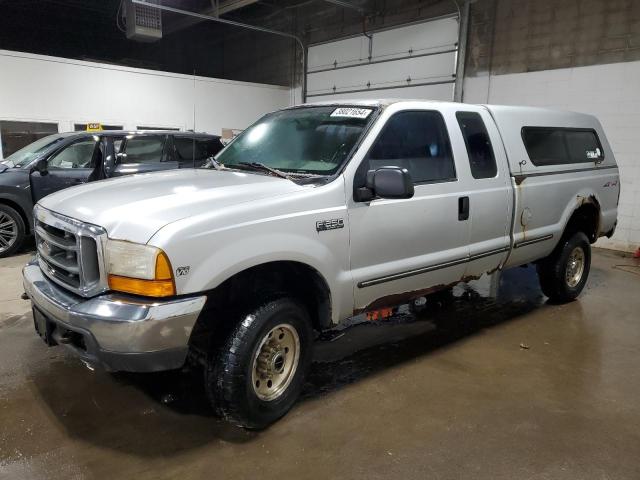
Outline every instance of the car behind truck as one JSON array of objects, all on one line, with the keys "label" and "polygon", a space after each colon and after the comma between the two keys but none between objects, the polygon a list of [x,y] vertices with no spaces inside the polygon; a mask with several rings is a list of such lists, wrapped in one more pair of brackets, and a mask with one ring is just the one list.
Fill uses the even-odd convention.
[{"label": "car behind truck", "polygon": [[169,131],[126,131],[113,130],[102,132],[71,132],[54,134],[35,141],[0,162],[0,258],[11,255],[19,250],[27,236],[31,233],[33,205],[45,196],[62,189],[88,182],[138,173],[180,168],[196,168],[202,166],[208,158],[219,152],[223,147],[220,137],[201,133]]},{"label": "car behind truck", "polygon": [[543,293],[558,303],[576,299],[588,279],[591,243],[615,230],[620,185],[618,168],[600,123],[591,115],[524,107],[486,106],[424,101],[364,101],[303,105],[267,114],[219,153],[208,169],[159,172],[71,188],[44,198],[34,210],[38,255],[24,270],[24,289],[32,301],[36,329],[49,345],[64,344],[86,362],[112,370],[148,372],[182,367],[187,362],[202,363],[207,394],[217,412],[237,425],[261,429],[286,414],[298,397],[310,362],[314,335],[356,315],[401,304],[483,274],[535,262]]}]

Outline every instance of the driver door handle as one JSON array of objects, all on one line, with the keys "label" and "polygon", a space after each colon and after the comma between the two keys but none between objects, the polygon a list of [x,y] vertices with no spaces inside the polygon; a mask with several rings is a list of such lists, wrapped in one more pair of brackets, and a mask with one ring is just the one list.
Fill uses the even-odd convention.
[{"label": "driver door handle", "polygon": [[470,207],[469,196],[465,196],[463,197],[459,197],[458,202],[458,221],[464,221],[468,220],[469,216]]}]

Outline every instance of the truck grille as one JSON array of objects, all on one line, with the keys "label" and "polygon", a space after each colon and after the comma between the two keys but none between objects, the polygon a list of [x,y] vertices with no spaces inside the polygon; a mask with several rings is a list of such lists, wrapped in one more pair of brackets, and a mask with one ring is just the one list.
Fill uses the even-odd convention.
[{"label": "truck grille", "polygon": [[77,294],[87,297],[92,296],[107,289],[107,284],[102,266],[103,243],[106,238],[106,233],[102,228],[81,222],[37,206],[34,210],[35,223],[34,227],[39,265],[44,273],[53,281]]}]

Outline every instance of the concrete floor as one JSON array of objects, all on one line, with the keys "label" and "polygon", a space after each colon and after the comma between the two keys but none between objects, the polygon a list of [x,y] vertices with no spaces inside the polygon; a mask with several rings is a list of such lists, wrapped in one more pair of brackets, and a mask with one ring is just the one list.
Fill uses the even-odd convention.
[{"label": "concrete floor", "polygon": [[461,479],[639,479],[640,475],[640,270],[637,260],[596,249],[588,287],[579,300],[567,305],[547,305],[540,293],[534,269],[516,269],[503,275],[498,301],[483,298],[486,285],[479,282],[454,290],[457,298],[422,315],[452,327],[435,330],[429,321],[370,324],[349,329],[344,336],[317,345],[316,360],[303,397],[288,416],[266,431],[256,433],[234,428],[212,417],[197,374],[117,375],[89,371],[61,348],[47,348],[34,334],[29,304],[20,299],[20,269],[27,254],[0,261],[0,478],[138,478],[236,478]]}]

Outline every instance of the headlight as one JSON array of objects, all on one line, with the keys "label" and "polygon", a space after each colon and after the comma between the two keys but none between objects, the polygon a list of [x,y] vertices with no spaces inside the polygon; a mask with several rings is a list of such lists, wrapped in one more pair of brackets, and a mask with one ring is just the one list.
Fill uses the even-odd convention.
[{"label": "headlight", "polygon": [[113,290],[140,295],[158,297],[170,296],[176,294],[175,284],[171,265],[167,256],[161,249],[152,246],[116,240],[108,240],[106,244],[106,259],[109,288]]}]

